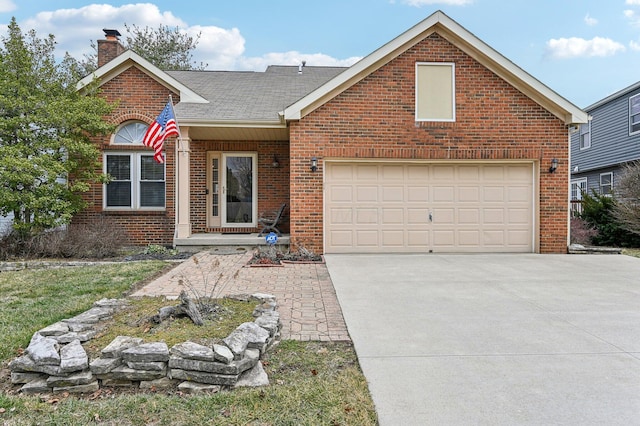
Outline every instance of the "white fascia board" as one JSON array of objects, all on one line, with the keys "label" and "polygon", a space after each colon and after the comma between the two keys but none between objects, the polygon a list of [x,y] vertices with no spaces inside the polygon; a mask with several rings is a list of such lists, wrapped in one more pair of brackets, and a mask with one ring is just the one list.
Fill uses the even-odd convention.
[{"label": "white fascia board", "polygon": [[128,50],[123,53],[98,69],[93,73],[80,80],[77,84],[77,90],[80,90],[98,78],[103,83],[117,76],[121,72],[131,66],[135,66],[163,85],[180,94],[180,102],[193,103],[209,103],[209,101],[199,95],[161,70],[145,59],[131,50]]}]

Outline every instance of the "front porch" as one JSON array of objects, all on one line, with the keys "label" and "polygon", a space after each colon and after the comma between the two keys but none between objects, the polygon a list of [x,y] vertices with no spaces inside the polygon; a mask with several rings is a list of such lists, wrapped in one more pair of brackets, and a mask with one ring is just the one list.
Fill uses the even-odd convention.
[{"label": "front porch", "polygon": [[[212,233],[192,234],[188,237],[174,239],[174,247],[180,251],[189,252],[195,252],[203,250],[207,250],[212,253],[223,254],[237,253],[252,250],[258,247],[267,247],[266,235],[261,236],[257,233],[244,234]],[[284,251],[288,250],[291,237],[287,234],[280,235],[275,246]]]}]

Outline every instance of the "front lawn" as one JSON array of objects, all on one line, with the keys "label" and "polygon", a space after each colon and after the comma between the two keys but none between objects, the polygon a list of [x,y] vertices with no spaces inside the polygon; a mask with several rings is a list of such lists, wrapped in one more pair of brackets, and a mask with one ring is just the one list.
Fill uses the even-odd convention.
[{"label": "front lawn", "polygon": [[60,320],[73,316],[89,308],[96,299],[120,297],[167,268],[169,264],[159,261],[147,261],[107,265],[0,273],[0,361],[2,365],[0,400],[0,420],[5,425],[81,425],[92,424],[115,425],[202,425],[206,424],[227,425],[376,425],[377,421],[365,378],[362,374],[352,345],[348,343],[331,343],[284,341],[267,353],[263,360],[271,385],[267,387],[224,391],[214,394],[186,395],[174,390],[161,392],[104,388],[93,394],[76,396],[67,394],[28,396],[17,394],[19,387],[10,385],[7,365],[28,343],[34,331]]}]

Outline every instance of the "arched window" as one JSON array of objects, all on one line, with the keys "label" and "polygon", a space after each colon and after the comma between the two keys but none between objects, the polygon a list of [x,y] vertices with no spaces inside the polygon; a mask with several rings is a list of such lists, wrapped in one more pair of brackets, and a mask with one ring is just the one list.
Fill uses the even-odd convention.
[{"label": "arched window", "polygon": [[142,141],[145,133],[148,127],[147,123],[137,122],[129,122],[129,123],[122,125],[116,132],[113,140],[113,144],[124,145],[142,145]]}]

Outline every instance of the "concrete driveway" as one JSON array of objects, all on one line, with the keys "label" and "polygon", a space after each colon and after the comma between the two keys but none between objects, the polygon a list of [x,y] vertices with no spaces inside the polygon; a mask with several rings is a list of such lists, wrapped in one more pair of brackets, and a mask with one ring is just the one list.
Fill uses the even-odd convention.
[{"label": "concrete driveway", "polygon": [[640,259],[619,255],[431,255],[326,255],[326,262],[352,339],[374,401],[381,425],[623,425],[640,424]]}]

